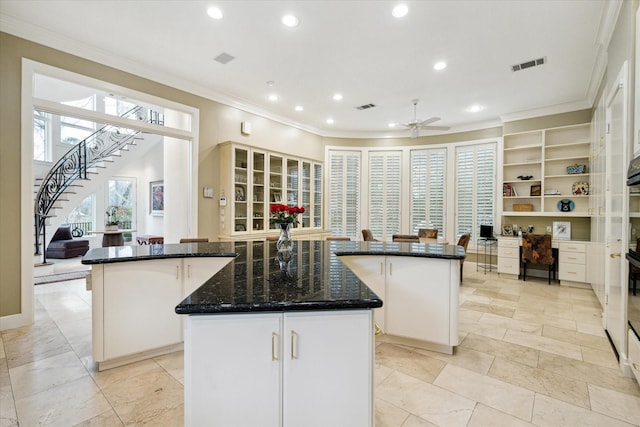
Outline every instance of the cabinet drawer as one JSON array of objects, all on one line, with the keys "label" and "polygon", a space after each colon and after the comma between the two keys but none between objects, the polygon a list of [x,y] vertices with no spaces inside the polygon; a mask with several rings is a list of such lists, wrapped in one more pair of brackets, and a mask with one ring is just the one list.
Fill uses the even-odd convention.
[{"label": "cabinet drawer", "polygon": [[518,239],[512,238],[511,239],[507,238],[500,238],[502,239],[498,239],[498,244],[499,248],[505,247],[518,248],[519,244]]},{"label": "cabinet drawer", "polygon": [[564,252],[585,253],[586,251],[586,246],[584,243],[564,242],[560,242],[558,246],[560,253]]},{"label": "cabinet drawer", "polygon": [[584,264],[563,264],[561,263],[559,267],[559,279],[577,282],[585,282],[586,277]]},{"label": "cabinet drawer", "polygon": [[640,342],[632,330],[628,330],[628,338],[629,356],[629,362],[631,366],[631,369],[637,380],[640,384]]},{"label": "cabinet drawer", "polygon": [[498,273],[512,274],[519,275],[520,271],[520,264],[518,258],[507,258],[501,257],[503,258],[498,258]]},{"label": "cabinet drawer", "polygon": [[519,248],[517,245],[514,249],[514,247],[499,247],[498,250],[498,258],[512,258],[517,260],[519,257]]},{"label": "cabinet drawer", "polygon": [[559,252],[559,261],[561,265],[566,263],[573,264],[578,264],[585,265],[586,255],[585,253],[573,252]]}]

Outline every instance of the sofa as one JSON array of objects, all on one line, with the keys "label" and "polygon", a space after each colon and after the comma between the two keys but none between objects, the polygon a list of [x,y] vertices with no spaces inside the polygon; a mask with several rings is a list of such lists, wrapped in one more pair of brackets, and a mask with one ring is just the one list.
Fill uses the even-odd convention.
[{"label": "sofa", "polygon": [[89,241],[85,239],[75,239],[73,238],[70,226],[62,226],[57,229],[50,242],[46,250],[46,258],[62,259],[71,258],[84,255],[89,249]]}]

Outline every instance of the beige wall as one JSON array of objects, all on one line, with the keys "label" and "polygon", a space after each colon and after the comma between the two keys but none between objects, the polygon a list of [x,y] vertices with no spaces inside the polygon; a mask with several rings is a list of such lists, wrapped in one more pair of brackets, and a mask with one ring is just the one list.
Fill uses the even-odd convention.
[{"label": "beige wall", "polygon": [[361,139],[327,137],[323,138],[324,145],[333,146],[360,147],[387,147],[410,146],[441,144],[477,140],[489,138],[502,137],[502,127],[494,127],[492,128],[483,129],[472,131],[446,134],[444,135],[424,136],[416,138],[359,138]]},{"label": "beige wall", "polygon": [[[202,197],[202,186],[211,186],[219,194],[218,160],[215,147],[218,143],[231,140],[263,148],[268,148],[320,161],[324,161],[324,147],[320,137],[180,90],[75,56],[4,33],[0,32],[0,142],[0,207],[3,219],[0,224],[0,317],[20,313],[21,308],[20,257],[20,221],[33,221],[33,218],[20,218],[20,206],[21,100],[21,65],[23,57],[32,60],[200,109],[199,127],[198,222],[198,235],[217,241],[218,231],[218,211],[217,197],[206,199]],[[252,135],[247,137],[240,135],[240,121],[249,121],[252,125]]]}]

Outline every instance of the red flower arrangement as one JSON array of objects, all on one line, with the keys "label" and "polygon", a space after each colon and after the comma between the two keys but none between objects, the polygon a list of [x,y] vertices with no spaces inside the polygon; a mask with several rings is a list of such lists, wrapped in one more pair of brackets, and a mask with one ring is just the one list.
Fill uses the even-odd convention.
[{"label": "red flower arrangement", "polygon": [[282,204],[271,204],[270,209],[271,219],[276,223],[280,224],[284,223],[288,223],[293,224],[298,223],[297,215],[305,212],[305,207],[291,206],[292,207]]}]

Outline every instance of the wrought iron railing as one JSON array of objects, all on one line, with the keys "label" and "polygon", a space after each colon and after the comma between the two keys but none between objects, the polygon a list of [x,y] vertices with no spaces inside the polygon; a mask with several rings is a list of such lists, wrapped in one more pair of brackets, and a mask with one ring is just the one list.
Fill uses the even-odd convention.
[{"label": "wrought iron railing", "polygon": [[[44,179],[35,198],[34,214],[35,236],[35,254],[39,256],[41,239],[43,243],[46,242],[46,219],[52,216],[49,212],[62,193],[77,179],[87,179],[87,170],[123,148],[137,137],[140,131],[125,130],[112,125],[106,125],[83,140],[71,149],[55,163]],[[126,118],[137,118],[143,107],[137,106],[121,115]]]}]

